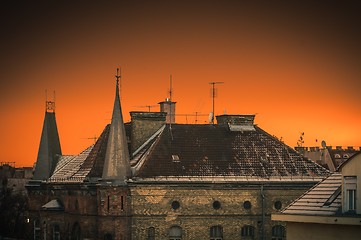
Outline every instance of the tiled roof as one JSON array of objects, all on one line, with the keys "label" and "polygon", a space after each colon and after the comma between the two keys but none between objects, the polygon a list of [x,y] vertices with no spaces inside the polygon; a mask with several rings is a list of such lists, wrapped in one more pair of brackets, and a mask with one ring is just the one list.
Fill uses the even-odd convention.
[{"label": "tiled roof", "polygon": [[330,173],[325,169],[317,164],[303,157],[294,150],[256,126],[254,131],[230,131],[227,125],[216,125],[172,124],[170,131],[169,125],[162,133],[158,142],[150,152],[148,157],[141,168],[136,173],[136,177],[145,178],[172,176],[180,177],[183,176],[251,176],[263,178],[269,178],[277,176],[283,177],[302,176],[315,177],[326,176]]},{"label": "tiled roof", "polygon": [[333,174],[321,182],[311,189],[298,199],[283,210],[284,214],[308,215],[319,216],[327,216],[334,215],[340,211],[341,205],[341,191],[342,177],[341,173],[333,173]]},{"label": "tiled roof", "polygon": [[63,210],[64,208],[61,202],[57,199],[54,199],[44,205],[42,207],[43,210]]},{"label": "tiled roof", "polygon": [[84,179],[88,174],[91,169],[90,167],[84,167],[83,165],[89,154],[93,148],[94,144],[86,149],[81,153],[79,155],[73,156],[61,156],[59,161],[54,171],[54,172],[50,178],[49,181],[70,181],[70,182],[74,181],[76,182],[83,181]]},{"label": "tiled roof", "polygon": [[[207,124],[203,125],[187,124],[172,124],[170,132],[169,125],[161,129],[132,156],[131,164],[135,178],[142,178],[193,177],[205,179],[209,177],[228,177],[273,179],[278,178],[293,179],[308,178],[320,178],[329,175],[328,171],[314,162],[303,157],[294,150],[256,126],[253,131],[230,131],[227,125],[213,125]],[[49,180],[55,182],[80,182],[89,179],[101,178],[102,174],[109,131],[109,125],[107,125],[96,143],[77,156],[62,156],[52,176]],[[127,135],[130,136],[130,124],[125,124]]]}]

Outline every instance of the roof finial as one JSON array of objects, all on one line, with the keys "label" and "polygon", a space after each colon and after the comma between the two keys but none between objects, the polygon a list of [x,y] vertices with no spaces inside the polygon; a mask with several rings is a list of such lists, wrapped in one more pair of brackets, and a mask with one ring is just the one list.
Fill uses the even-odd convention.
[{"label": "roof finial", "polygon": [[117,68],[117,74],[115,75],[116,79],[116,81],[117,87],[119,87],[121,76],[121,69],[119,68]]},{"label": "roof finial", "polygon": [[46,99],[45,104],[45,111],[48,112],[54,112],[55,114],[55,90],[53,93],[53,101],[48,101],[47,96],[47,90],[45,90]]}]

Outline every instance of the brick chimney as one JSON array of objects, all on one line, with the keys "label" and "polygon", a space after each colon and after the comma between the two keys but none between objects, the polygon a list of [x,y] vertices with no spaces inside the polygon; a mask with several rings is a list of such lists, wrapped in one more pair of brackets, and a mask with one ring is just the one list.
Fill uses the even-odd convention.
[{"label": "brick chimney", "polygon": [[130,112],[131,118],[131,152],[134,152],[136,150],[145,142],[157,131],[165,124],[166,120],[167,112],[145,112],[133,111]]},{"label": "brick chimney", "polygon": [[166,98],[166,100],[162,102],[157,103],[160,104],[160,112],[165,112],[167,114],[166,117],[166,123],[175,123],[176,102],[171,101],[169,98]]}]

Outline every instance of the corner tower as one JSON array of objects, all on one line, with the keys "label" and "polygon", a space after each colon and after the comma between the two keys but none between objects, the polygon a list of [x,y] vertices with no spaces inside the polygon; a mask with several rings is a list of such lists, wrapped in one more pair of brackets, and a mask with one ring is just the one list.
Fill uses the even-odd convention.
[{"label": "corner tower", "polygon": [[50,177],[54,170],[58,160],[58,156],[62,154],[55,116],[55,101],[46,101],[46,108],[45,115],[41,137],[38,153],[33,180],[45,180]]},{"label": "corner tower", "polygon": [[127,141],[125,129],[122,114],[119,93],[119,82],[120,76],[118,67],[116,78],[116,91],[114,104],[107,147],[102,177],[104,181],[105,180],[110,180],[114,182],[119,182],[120,184],[124,184],[127,178],[131,177],[130,161]]}]

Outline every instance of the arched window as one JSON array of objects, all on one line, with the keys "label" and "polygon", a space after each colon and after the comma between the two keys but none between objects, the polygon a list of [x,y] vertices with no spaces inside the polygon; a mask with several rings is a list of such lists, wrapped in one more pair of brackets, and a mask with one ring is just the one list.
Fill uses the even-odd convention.
[{"label": "arched window", "polygon": [[174,226],[170,228],[169,233],[169,240],[181,240],[182,238],[182,228],[178,226]]},{"label": "arched window", "polygon": [[210,240],[222,240],[223,238],[223,230],[222,226],[212,226],[210,229]]},{"label": "arched window", "polygon": [[149,227],[147,231],[148,231],[147,234],[147,239],[150,240],[155,240],[155,228],[153,227]]},{"label": "arched window", "polygon": [[253,240],[254,238],[254,227],[249,225],[246,225],[242,227],[241,231],[241,235],[242,239],[247,240]]},{"label": "arched window", "polygon": [[54,240],[58,240],[62,239],[60,237],[60,229],[59,225],[55,224],[54,226],[53,224],[53,238]]},{"label": "arched window", "polygon": [[280,225],[276,225],[272,227],[272,240],[283,240],[287,239],[285,237],[285,230],[284,226]]}]

